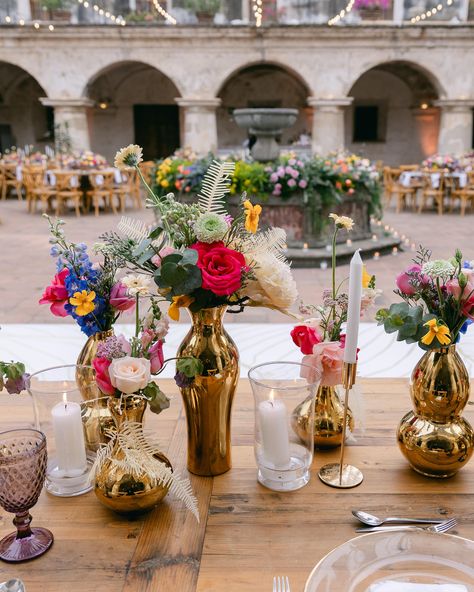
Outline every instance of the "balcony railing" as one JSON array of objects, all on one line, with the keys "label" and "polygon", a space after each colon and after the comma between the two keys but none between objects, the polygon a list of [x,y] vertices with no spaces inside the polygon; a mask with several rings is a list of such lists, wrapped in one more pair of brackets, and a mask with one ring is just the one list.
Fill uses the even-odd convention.
[{"label": "balcony railing", "polygon": [[0,5],[0,25],[25,25],[37,23],[84,25],[145,25],[172,24],[189,25],[193,24],[251,26],[326,24],[341,26],[354,26],[372,23],[418,24],[441,23],[456,25],[468,21],[474,21],[474,0],[150,0],[1,0]]}]

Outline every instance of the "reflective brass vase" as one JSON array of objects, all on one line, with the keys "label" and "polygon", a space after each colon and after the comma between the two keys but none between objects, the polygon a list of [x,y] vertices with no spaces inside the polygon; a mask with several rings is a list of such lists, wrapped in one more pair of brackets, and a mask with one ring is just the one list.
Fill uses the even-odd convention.
[{"label": "reflective brass vase", "polygon": [[191,314],[192,326],[178,349],[178,356],[192,356],[200,359],[203,365],[202,375],[197,376],[191,385],[180,389],[184,404],[187,422],[188,470],[196,475],[211,476],[222,474],[231,468],[231,412],[233,399],[239,376],[239,355],[236,345],[223,327],[223,317],[227,307],[223,306],[201,310]]},{"label": "reflective brass vase", "polygon": [[[314,441],[315,447],[322,450],[335,448],[341,445],[342,438],[344,407],[343,403],[338,395],[336,386],[328,386],[320,385],[316,394],[314,421]],[[293,430],[304,440],[306,437],[306,426],[308,425],[311,401],[306,400],[296,407],[293,413],[292,420]],[[347,428],[352,431],[354,427],[353,413],[348,408],[347,421]]]},{"label": "reflective brass vase", "polygon": [[410,388],[414,410],[404,416],[398,428],[398,442],[401,450],[414,470],[426,476],[441,478],[451,477],[469,461],[474,449],[474,432],[470,424],[460,416],[468,401],[470,388],[469,376],[464,364],[456,351],[456,345],[427,351],[416,366],[412,374]]},{"label": "reflective brass vase", "polygon": [[[169,488],[162,485],[145,472],[138,476],[130,473],[124,460],[125,456],[119,437],[117,436],[113,449],[108,457],[99,467],[95,477],[95,483],[94,490],[97,497],[102,504],[118,513],[131,514],[146,512],[156,506],[167,494]],[[134,395],[124,395],[120,397],[111,396],[108,400],[108,408],[115,422],[118,436],[126,423],[127,422],[135,422],[141,424],[147,404],[145,398]],[[159,461],[171,468],[171,464],[164,454],[156,452],[153,456]]]}]

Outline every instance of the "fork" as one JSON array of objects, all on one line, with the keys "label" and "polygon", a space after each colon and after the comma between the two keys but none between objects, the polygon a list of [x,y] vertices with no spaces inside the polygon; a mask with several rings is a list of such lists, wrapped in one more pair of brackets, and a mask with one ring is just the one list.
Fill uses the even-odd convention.
[{"label": "fork", "polygon": [[357,528],[356,532],[368,533],[369,532],[395,531],[406,530],[422,530],[430,532],[438,533],[442,533],[446,532],[457,525],[457,520],[453,518],[443,522],[439,524],[433,525],[426,527],[410,525],[402,526],[386,526],[363,528]]},{"label": "fork", "polygon": [[278,576],[274,576],[273,581],[273,592],[291,592],[290,588],[289,579],[287,576],[281,576],[283,577]]}]

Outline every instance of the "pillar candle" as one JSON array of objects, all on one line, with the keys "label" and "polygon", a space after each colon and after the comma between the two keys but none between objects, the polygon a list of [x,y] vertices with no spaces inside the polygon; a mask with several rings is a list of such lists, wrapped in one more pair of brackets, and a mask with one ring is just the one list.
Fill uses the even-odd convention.
[{"label": "pillar candle", "polygon": [[75,402],[68,402],[65,394],[63,395],[64,401],[55,405],[52,410],[52,417],[56,446],[56,453],[59,471],[64,471],[65,476],[79,476],[85,471],[87,466],[85,446],[80,405]]},{"label": "pillar candle", "polygon": [[360,316],[362,289],[362,282],[363,264],[361,259],[359,250],[357,250],[352,258],[350,266],[349,287],[349,296],[345,346],[344,353],[344,362],[349,363],[355,363],[357,358],[357,348]]},{"label": "pillar candle", "polygon": [[288,418],[285,404],[280,400],[273,398],[260,402],[258,410],[259,414],[262,448],[263,455],[265,460],[273,465],[275,469],[284,469],[288,468],[290,461],[289,436],[288,429]]}]

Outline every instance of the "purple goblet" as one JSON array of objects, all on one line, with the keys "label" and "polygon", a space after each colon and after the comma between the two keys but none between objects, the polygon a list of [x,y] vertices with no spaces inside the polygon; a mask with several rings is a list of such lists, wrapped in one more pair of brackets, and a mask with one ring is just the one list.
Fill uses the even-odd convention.
[{"label": "purple goblet", "polygon": [[9,562],[16,562],[25,561],[40,556],[50,548],[54,539],[52,534],[49,530],[39,527],[30,527],[32,518],[28,510],[35,505],[41,492],[46,474],[47,458],[46,438],[42,432],[31,429],[11,430],[0,433],[0,505],[8,512],[16,513],[13,522],[18,531],[8,535],[0,541],[0,559]]}]

